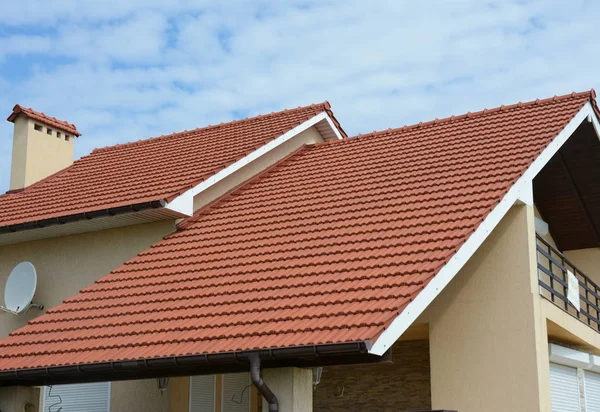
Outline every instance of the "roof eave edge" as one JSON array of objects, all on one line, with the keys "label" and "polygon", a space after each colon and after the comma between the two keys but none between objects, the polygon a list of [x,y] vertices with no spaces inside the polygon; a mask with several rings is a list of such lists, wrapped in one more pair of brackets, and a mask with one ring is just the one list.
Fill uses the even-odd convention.
[{"label": "roof eave edge", "polygon": [[[44,385],[58,380],[62,383],[75,383],[87,381],[82,378],[92,378],[88,381],[111,380],[113,372],[118,373],[123,377],[127,373],[138,371],[155,371],[158,377],[165,368],[173,368],[194,367],[197,374],[202,366],[209,366],[214,367],[248,363],[248,355],[257,354],[262,359],[272,361],[313,358],[317,361],[324,358],[348,355],[360,355],[369,356],[369,361],[374,362],[388,360],[386,358],[374,359],[370,358],[369,349],[373,343],[369,340],[358,340],[356,341],[297,346],[278,348],[268,348],[205,354],[174,356],[155,358],[146,358],[104,362],[23,369],[16,369],[0,371],[0,386],[23,385]],[[130,375],[125,379],[133,379]]]},{"label": "roof eave edge", "polygon": [[189,216],[193,215],[194,211],[193,200],[195,196],[219,182],[248,164],[262,156],[286,142],[295,136],[301,133],[320,122],[325,121],[339,140],[344,138],[342,134],[326,111],[323,111],[283,134],[267,143],[198,184],[177,196],[170,201],[165,208],[169,210]]},{"label": "roof eave edge", "polygon": [[582,123],[587,119],[591,119],[599,136],[600,124],[592,105],[592,101],[588,101],[534,161],[494,208],[467,240],[433,278],[425,288],[407,306],[377,338],[369,352],[375,355],[381,355],[386,352],[442,291],[476,252],[511,208],[518,202],[533,206],[533,179]]}]

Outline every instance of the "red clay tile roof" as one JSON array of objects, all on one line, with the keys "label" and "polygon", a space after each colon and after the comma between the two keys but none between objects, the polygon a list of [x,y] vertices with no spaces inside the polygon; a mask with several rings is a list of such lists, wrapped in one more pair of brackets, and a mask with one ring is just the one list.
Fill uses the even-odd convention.
[{"label": "red clay tile roof", "polygon": [[140,141],[98,149],[76,161],[69,167],[21,191],[0,196],[0,227],[146,202],[171,199],[199,183],[258,148],[323,111],[327,111],[335,122],[329,103],[318,104],[280,112]]},{"label": "red clay tile roof", "polygon": [[537,156],[593,96],[588,92],[495,109],[305,148],[197,214],[173,234],[42,316],[38,317],[0,342],[0,368],[4,370],[183,355],[374,340],[424,287],[472,233]]},{"label": "red clay tile roof", "polygon": [[82,135],[77,129],[75,125],[46,115],[46,114],[36,111],[30,108],[26,108],[21,106],[18,104],[14,106],[14,107],[12,112],[7,119],[8,121],[12,122],[16,119],[19,114],[21,114],[34,120],[37,120],[45,124],[74,135],[78,137]]}]

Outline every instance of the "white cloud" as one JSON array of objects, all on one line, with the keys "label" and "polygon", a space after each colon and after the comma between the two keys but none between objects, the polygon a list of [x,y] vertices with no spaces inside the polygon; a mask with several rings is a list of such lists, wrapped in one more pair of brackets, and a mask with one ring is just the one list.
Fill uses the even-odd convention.
[{"label": "white cloud", "polygon": [[[381,1],[377,6],[358,0],[304,0],[280,2],[163,0],[65,0],[43,1],[24,0],[17,4],[9,3],[0,8],[0,107],[7,111],[18,101],[76,123],[84,135],[77,143],[79,156],[94,147],[187,129],[231,119],[234,113],[250,115],[329,99],[344,128],[351,133],[366,132],[513,102],[586,89],[597,85],[598,44],[595,40],[595,23],[600,15],[600,3],[577,0],[569,2],[539,0],[484,2],[475,0],[424,2]],[[0,189],[7,187],[10,138],[0,145]],[[33,55],[58,57],[59,62],[45,65],[42,57],[23,70],[23,59]],[[0,128],[5,137],[13,133],[7,123]]]}]

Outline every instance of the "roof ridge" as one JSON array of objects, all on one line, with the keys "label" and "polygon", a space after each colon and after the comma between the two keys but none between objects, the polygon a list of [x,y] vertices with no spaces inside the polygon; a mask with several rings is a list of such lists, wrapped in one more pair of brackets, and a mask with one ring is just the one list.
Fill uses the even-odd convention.
[{"label": "roof ridge", "polygon": [[183,137],[206,130],[217,129],[222,127],[236,125],[242,123],[248,123],[269,117],[275,117],[305,109],[321,107],[323,111],[330,111],[330,105],[328,101],[325,101],[320,103],[315,103],[290,109],[285,109],[278,111],[265,114],[259,114],[254,116],[241,119],[235,119],[227,122],[199,127],[194,129],[171,133],[170,134],[151,137],[135,141],[117,144],[93,149],[91,153],[95,153],[107,151],[128,146],[133,146],[161,139],[180,137]]},{"label": "roof ridge", "polygon": [[329,141],[315,144],[317,146],[322,146],[341,143],[345,141],[361,140],[365,138],[376,136],[386,135],[397,132],[403,132],[409,130],[452,122],[454,121],[474,118],[489,114],[512,109],[529,107],[542,104],[553,103],[579,97],[588,96],[594,103],[596,107],[595,99],[596,95],[594,88],[583,92],[573,92],[569,94],[561,95],[555,95],[551,97],[543,99],[539,99],[507,105],[503,105],[489,109],[485,108],[482,110],[474,112],[469,112],[458,115],[454,115],[440,119],[436,118],[430,121],[417,123],[400,127],[376,131],[369,133],[355,135],[348,139]]}]

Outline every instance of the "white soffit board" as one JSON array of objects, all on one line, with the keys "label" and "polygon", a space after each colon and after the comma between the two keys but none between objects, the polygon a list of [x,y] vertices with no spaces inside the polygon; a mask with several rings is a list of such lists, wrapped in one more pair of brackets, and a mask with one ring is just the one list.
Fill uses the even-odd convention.
[{"label": "white soffit board", "polygon": [[[325,140],[332,140],[328,136],[333,136],[338,139],[342,139],[342,136],[327,113],[328,112],[322,112],[268,143],[239,160],[218,172],[194,187],[185,192],[171,201],[165,208],[171,210],[190,216],[193,214],[193,198],[199,193],[227,177],[256,159],[279,146],[295,136],[311,127],[315,126]],[[324,131],[330,129],[328,133]]]},{"label": "white soffit board", "polygon": [[587,102],[566,126],[533,162],[525,172],[509,190],[497,206],[493,209],[476,230],[433,278],[430,282],[403,311],[378,338],[369,352],[380,356],[385,353],[449,283],[477,250],[514,204],[518,202],[533,206],[533,179],[575,131],[584,120],[591,118],[598,132],[600,125],[590,102]]}]

